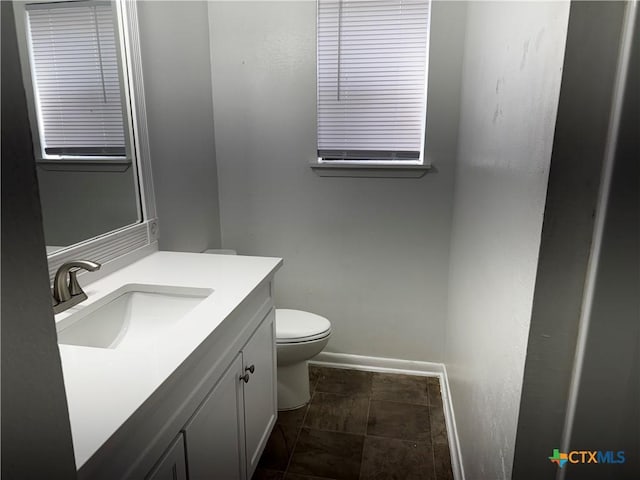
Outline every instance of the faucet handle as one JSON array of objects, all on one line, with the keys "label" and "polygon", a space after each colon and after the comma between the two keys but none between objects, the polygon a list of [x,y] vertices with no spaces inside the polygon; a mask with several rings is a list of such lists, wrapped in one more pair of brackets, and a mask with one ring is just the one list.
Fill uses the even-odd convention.
[{"label": "faucet handle", "polygon": [[84,293],[78,282],[77,277],[77,273],[80,269],[69,270],[69,291],[72,296],[79,295]]}]

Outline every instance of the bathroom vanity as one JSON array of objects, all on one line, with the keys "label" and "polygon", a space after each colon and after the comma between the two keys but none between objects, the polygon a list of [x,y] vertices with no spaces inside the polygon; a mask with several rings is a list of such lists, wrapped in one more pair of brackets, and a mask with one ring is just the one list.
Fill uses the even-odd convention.
[{"label": "bathroom vanity", "polygon": [[[16,32],[14,41],[24,84],[16,90],[25,92],[30,131],[22,136],[31,140],[43,207],[49,276],[53,284],[53,305],[76,467],[80,479],[249,479],[252,475],[277,417],[275,329],[272,283],[282,259],[158,251],[159,223],[153,186],[152,163],[146,108],[137,2],[133,0],[66,2],[39,0],[12,3]],[[55,62],[54,52],[73,58],[74,71],[59,71],[67,61]],[[204,247],[219,244],[220,238],[206,238],[193,242]],[[67,114],[72,118],[61,127],[54,123]],[[79,267],[99,272],[75,276]],[[48,111],[54,96],[56,112]],[[65,82],[51,80],[59,73]],[[78,99],[76,89],[87,93]]]},{"label": "bathroom vanity", "polygon": [[[275,337],[272,287],[274,274],[282,263],[282,259],[169,252],[155,252],[84,287],[88,300],[56,316],[67,399],[79,478],[104,479],[124,478],[173,479],[249,479],[253,473],[277,417]],[[128,297],[132,299],[125,309],[113,307]]]}]

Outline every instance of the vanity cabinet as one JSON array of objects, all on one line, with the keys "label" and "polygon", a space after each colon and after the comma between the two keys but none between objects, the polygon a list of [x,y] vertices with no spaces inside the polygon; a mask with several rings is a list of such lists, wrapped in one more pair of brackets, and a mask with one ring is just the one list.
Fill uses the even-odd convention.
[{"label": "vanity cabinet", "polygon": [[[272,279],[265,275],[264,279],[243,298],[203,339],[103,445],[78,471],[78,480],[112,480],[116,478],[126,480],[249,480],[254,472],[277,418],[275,314],[272,292]],[[201,329],[210,319],[206,310],[202,308],[189,324],[185,319],[181,328]],[[136,353],[122,352],[123,362],[138,358],[147,360]],[[137,371],[144,375],[148,366],[160,361],[153,357]],[[215,298],[216,292],[211,299],[212,311],[225,300]],[[169,357],[174,354],[169,345],[164,356]],[[131,392],[122,389],[124,399]],[[132,382],[131,393],[137,393]]]},{"label": "vanity cabinet", "polygon": [[274,334],[274,310],[272,309],[244,346],[185,427],[183,431],[187,447],[186,452],[189,480],[203,480],[217,478],[228,480],[242,480],[251,478],[275,421],[277,413],[275,386],[275,372],[276,364]]}]

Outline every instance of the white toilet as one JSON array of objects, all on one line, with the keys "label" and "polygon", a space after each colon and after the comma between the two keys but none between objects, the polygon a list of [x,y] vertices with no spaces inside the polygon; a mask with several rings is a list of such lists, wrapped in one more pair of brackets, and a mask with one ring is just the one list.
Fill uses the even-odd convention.
[{"label": "white toilet", "polygon": [[327,319],[318,315],[304,311],[288,309],[276,309],[277,376],[278,410],[291,410],[304,406],[310,399],[308,364],[308,360],[321,352],[328,343],[331,333],[331,324]]},{"label": "white toilet", "polygon": [[[331,324],[327,319],[318,315],[304,311],[288,309],[276,309],[277,376],[278,404],[278,410],[292,410],[303,406],[308,403],[310,398],[308,366],[308,361],[323,350],[329,340],[331,333]],[[230,255],[236,255],[236,251],[231,249],[207,249],[202,253]]]}]

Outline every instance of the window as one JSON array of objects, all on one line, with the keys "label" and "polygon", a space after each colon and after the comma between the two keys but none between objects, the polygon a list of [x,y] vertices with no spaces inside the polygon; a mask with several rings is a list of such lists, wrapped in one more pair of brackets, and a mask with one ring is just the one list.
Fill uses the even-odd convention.
[{"label": "window", "polygon": [[425,165],[424,155],[430,0],[318,0],[317,61],[318,162],[327,164],[368,165]]},{"label": "window", "polygon": [[121,159],[127,156],[126,131],[120,73],[118,39],[114,11],[109,1],[74,1],[55,3],[34,3],[25,5],[27,34],[27,43],[33,89],[33,109],[36,115],[37,131],[33,133],[37,156],[41,159]]}]

